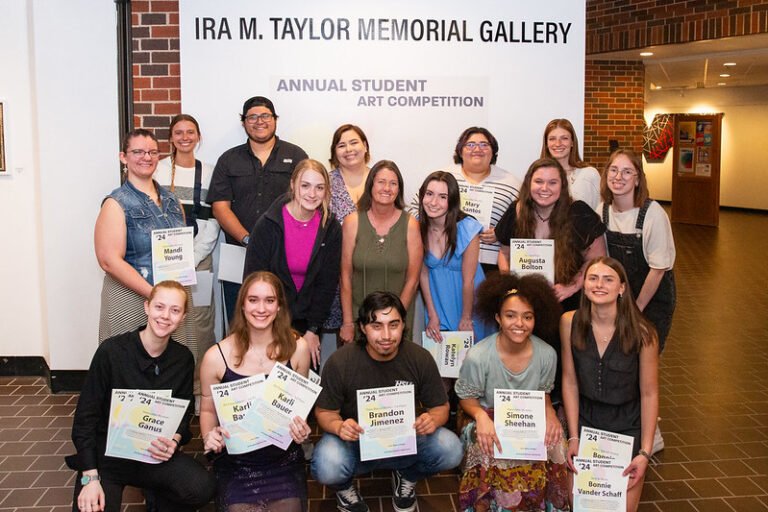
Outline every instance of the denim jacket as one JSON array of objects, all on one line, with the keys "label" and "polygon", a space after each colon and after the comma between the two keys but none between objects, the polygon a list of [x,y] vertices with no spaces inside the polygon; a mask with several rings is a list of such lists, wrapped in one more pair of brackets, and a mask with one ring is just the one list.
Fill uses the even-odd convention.
[{"label": "denim jacket", "polygon": [[111,192],[108,197],[114,199],[124,211],[127,231],[126,251],[124,259],[149,283],[153,285],[151,237],[151,230],[181,227],[185,226],[182,209],[176,197],[170,191],[154,182],[162,204],[161,208],[147,195],[140,191],[127,180],[123,186]]}]

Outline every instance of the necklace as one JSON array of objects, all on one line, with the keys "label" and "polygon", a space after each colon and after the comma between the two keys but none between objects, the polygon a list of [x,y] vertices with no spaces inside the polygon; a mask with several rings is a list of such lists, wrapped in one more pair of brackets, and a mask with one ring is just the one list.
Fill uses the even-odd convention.
[{"label": "necklace", "polygon": [[549,221],[551,217],[551,215],[545,218],[541,216],[541,215],[535,207],[533,208],[536,216],[541,222],[545,222],[545,223]]}]

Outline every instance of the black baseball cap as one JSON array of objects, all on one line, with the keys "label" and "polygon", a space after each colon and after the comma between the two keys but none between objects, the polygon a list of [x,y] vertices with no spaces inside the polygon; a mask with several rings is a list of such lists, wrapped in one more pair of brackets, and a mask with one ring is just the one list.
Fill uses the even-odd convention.
[{"label": "black baseball cap", "polygon": [[261,106],[265,107],[270,110],[273,116],[277,117],[274,106],[271,100],[265,97],[261,96],[255,96],[250,98],[244,102],[241,117],[244,119],[248,111],[252,108],[257,106]]}]

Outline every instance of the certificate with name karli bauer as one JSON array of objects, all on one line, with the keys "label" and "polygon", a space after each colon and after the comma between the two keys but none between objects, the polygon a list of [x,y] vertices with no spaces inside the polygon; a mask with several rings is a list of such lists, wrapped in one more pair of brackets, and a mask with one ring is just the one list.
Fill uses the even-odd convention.
[{"label": "certificate with name karli bauer", "polygon": [[358,423],[364,430],[359,439],[361,461],[374,460],[409,455],[417,453],[416,432],[414,427],[415,419],[415,394],[413,385],[397,386],[357,390]]},{"label": "certificate with name karli bauer", "polygon": [[494,457],[498,459],[529,460],[547,460],[547,451],[545,443],[546,426],[545,403],[545,395],[543,391],[524,390],[494,389],[494,424],[501,446],[501,452],[494,444]]},{"label": "certificate with name karli bauer", "polygon": [[290,433],[290,424],[296,416],[306,419],[322,388],[308,379],[279,363],[276,363],[265,382],[261,399],[257,402],[255,422],[254,428],[258,434],[266,436],[272,444],[282,449],[287,449],[292,441]]},{"label": "certificate with name karli bauer", "polygon": [[257,431],[256,405],[262,393],[265,380],[264,375],[255,375],[247,378],[225,383],[216,384],[211,386],[211,392],[219,423],[229,433],[230,437],[224,440],[229,454],[240,454],[250,452],[271,444],[268,437],[259,435]]},{"label": "certificate with name karli bauer", "polygon": [[186,286],[191,286],[197,284],[197,276],[195,272],[193,242],[194,237],[193,227],[152,230],[151,235],[153,275],[155,284],[167,280],[176,281]]}]

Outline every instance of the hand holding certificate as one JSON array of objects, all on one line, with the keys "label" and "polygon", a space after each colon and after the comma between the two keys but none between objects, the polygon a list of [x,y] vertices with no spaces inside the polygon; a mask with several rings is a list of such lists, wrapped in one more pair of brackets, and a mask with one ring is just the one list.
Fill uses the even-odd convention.
[{"label": "hand holding certificate", "polygon": [[581,458],[589,458],[609,463],[616,464],[625,468],[629,465],[632,459],[633,438],[630,436],[586,427],[582,427],[578,455]]},{"label": "hand holding certificate", "polygon": [[193,236],[193,227],[152,230],[151,235],[153,275],[155,283],[167,280],[177,281],[186,286],[198,284],[194,265]]},{"label": "hand holding certificate", "polygon": [[494,457],[498,459],[531,460],[547,460],[547,452],[545,442],[546,426],[545,403],[545,393],[541,391],[494,389],[494,423],[497,436],[501,444],[501,451],[494,445]]},{"label": "hand holding certificate", "polygon": [[231,382],[216,384],[210,387],[220,426],[225,430],[229,437],[224,436],[224,441],[229,454],[240,454],[250,452],[268,445],[270,440],[263,436],[259,436],[255,428],[258,421],[256,417],[256,401],[262,393],[265,379],[263,375],[255,375],[247,378]]},{"label": "hand holding certificate", "polygon": [[358,423],[364,430],[359,439],[361,461],[373,460],[415,454],[416,450],[415,409],[415,397],[413,385],[375,388],[357,391]]},{"label": "hand holding certificate", "polygon": [[574,510],[586,512],[594,511],[607,512],[605,511],[624,512],[626,507],[628,476],[621,476],[624,469],[621,465],[590,458],[582,458],[576,457],[573,462],[578,472],[574,478],[573,496]]},{"label": "hand holding certificate", "polygon": [[431,353],[437,364],[441,376],[448,378],[458,378],[460,369],[467,352],[473,346],[474,335],[472,331],[440,331],[444,341],[436,342],[427,336],[425,332],[422,333],[422,347]]},{"label": "hand holding certificate", "polygon": [[550,283],[555,284],[554,271],[554,240],[550,239],[513,239],[510,240],[510,271],[523,275],[537,273],[544,275]]},{"label": "hand holding certificate", "polygon": [[283,449],[287,449],[292,441],[290,426],[296,416],[306,419],[322,388],[308,379],[293,371],[280,363],[276,363],[264,384],[262,399],[257,404],[254,431],[268,438],[270,443]]}]

